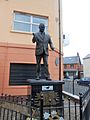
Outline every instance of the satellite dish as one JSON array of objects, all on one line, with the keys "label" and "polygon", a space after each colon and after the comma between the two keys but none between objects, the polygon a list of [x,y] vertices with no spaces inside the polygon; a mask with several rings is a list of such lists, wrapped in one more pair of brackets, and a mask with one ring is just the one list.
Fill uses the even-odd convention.
[{"label": "satellite dish", "polygon": [[69,33],[68,35],[67,33],[63,35],[63,45],[64,47],[70,44]]}]

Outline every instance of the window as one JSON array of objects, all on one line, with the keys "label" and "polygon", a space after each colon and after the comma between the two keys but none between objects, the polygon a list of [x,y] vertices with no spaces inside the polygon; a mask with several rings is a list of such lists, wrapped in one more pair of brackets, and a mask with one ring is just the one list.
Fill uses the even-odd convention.
[{"label": "window", "polygon": [[64,65],[64,69],[67,69],[67,65]]},{"label": "window", "polygon": [[65,33],[63,36],[63,39],[65,39]]},{"label": "window", "polygon": [[29,14],[20,13],[18,12],[14,12],[13,28],[14,31],[23,32],[33,32],[33,33],[38,31],[38,28],[40,23],[44,23],[45,25],[45,31],[47,34],[48,30],[48,19],[45,17],[38,16],[34,16]]},{"label": "window", "polygon": [[71,63],[70,68],[73,69],[74,67],[73,63],[72,65]]}]

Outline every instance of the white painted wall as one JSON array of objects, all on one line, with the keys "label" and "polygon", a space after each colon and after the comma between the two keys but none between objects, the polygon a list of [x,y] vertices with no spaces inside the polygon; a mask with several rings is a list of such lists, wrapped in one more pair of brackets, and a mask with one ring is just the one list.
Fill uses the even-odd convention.
[{"label": "white painted wall", "polygon": [[84,58],[83,61],[83,65],[84,77],[90,77],[90,57],[86,57],[88,58]]}]

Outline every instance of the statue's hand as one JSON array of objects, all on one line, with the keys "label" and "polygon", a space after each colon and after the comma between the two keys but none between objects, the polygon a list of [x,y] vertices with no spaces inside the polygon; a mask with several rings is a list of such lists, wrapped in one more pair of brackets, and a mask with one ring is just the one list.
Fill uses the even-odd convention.
[{"label": "statue's hand", "polygon": [[55,51],[55,48],[52,48],[53,51]]},{"label": "statue's hand", "polygon": [[35,35],[36,34],[32,33],[33,37],[32,42],[35,43],[36,42]]},{"label": "statue's hand", "polygon": [[32,32],[33,36],[35,36],[34,32],[33,34]]}]

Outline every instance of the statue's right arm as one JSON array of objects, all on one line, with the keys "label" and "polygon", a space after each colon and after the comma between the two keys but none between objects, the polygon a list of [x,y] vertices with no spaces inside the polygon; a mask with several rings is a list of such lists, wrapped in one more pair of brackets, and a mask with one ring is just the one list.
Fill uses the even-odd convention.
[{"label": "statue's right arm", "polygon": [[33,32],[33,36],[32,41],[34,44],[36,41],[35,34]]}]

